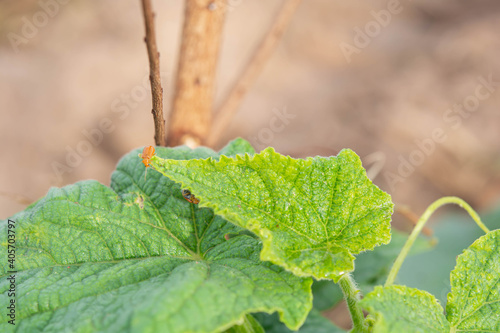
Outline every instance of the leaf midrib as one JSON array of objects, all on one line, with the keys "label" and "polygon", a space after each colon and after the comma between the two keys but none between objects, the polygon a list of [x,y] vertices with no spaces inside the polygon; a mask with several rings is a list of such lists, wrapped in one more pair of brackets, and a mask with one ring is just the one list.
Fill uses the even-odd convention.
[{"label": "leaf midrib", "polygon": [[[185,244],[173,234],[170,230],[166,228],[166,224],[164,219],[155,203],[151,199],[136,182],[132,175],[122,170],[118,170],[115,172],[121,172],[128,177],[136,189],[138,189],[143,195],[150,203],[152,207],[154,207],[157,218],[162,222],[163,228],[160,228],[151,224],[143,222],[139,220],[139,223],[143,223],[159,229],[165,231],[189,253],[194,257],[196,257],[196,253],[193,251]],[[119,196],[120,195],[111,188],[110,189]],[[131,193],[130,189],[127,193]]]}]

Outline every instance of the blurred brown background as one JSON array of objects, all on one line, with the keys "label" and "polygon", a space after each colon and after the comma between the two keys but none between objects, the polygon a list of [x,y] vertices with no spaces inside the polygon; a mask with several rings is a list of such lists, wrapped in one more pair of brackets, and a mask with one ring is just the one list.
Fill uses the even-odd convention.
[{"label": "blurred brown background", "polygon": [[[272,145],[280,152],[296,157],[336,154],[342,148],[350,147],[361,156],[375,183],[392,195],[395,202],[407,204],[418,214],[433,200],[445,195],[459,195],[476,208],[484,209],[496,204],[500,193],[500,83],[500,46],[500,2],[494,0],[474,1],[355,1],[303,0],[277,49],[249,93],[217,148],[236,136],[246,137],[259,150]],[[61,186],[85,179],[96,179],[107,185],[118,159],[133,148],[153,144],[153,127],[149,90],[147,57],[140,1],[24,0],[0,2],[0,69],[1,133],[0,205],[1,219],[25,208],[23,200],[35,200],[43,196],[51,186]],[[283,1],[228,0],[228,13],[218,71],[216,107],[231,86],[274,19]],[[183,1],[154,1],[167,112],[171,100],[183,15]]]}]

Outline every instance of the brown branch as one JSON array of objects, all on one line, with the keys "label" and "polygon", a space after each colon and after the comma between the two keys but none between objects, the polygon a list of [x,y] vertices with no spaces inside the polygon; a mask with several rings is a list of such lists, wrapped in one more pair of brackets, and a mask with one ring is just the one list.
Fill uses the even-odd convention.
[{"label": "brown branch", "polygon": [[212,117],[212,108],[215,76],[220,44],[226,9],[226,1],[202,0],[186,0],[185,17],[183,28],[182,39],[174,97],[170,116],[167,143],[171,146],[186,144],[193,146],[199,145],[205,141],[210,129]]},{"label": "brown branch", "polygon": [[214,146],[221,135],[230,122],[241,103],[247,91],[257,78],[276,46],[278,41],[281,37],[286,29],[301,0],[287,0],[282,7],[274,23],[258,47],[233,88],[225,99],[215,117],[211,132],[206,143],[210,146]]},{"label": "brown branch", "polygon": [[145,29],[146,33],[145,40],[147,47],[150,69],[150,79],[152,95],[152,112],[154,120],[155,130],[155,134],[154,139],[157,146],[165,146],[165,122],[163,114],[163,90],[161,86],[160,67],[159,54],[156,43],[154,20],[154,16],[150,0],[142,0],[142,6],[145,23]]}]

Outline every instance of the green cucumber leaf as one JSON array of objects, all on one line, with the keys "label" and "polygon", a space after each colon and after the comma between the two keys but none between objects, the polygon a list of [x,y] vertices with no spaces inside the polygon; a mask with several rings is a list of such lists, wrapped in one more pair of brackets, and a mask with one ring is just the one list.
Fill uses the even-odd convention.
[{"label": "green cucumber leaf", "polygon": [[443,309],[434,296],[424,291],[404,286],[399,286],[395,285],[387,287],[378,286],[363,299],[360,303],[373,316],[375,320],[373,328],[373,333],[441,333],[450,332],[450,326],[443,313]]},{"label": "green cucumber leaf", "polygon": [[237,138],[231,142],[219,151],[218,155],[221,156],[221,155],[228,156],[234,156],[239,154],[241,155],[247,153],[250,155],[256,154],[254,149],[249,142],[241,138]]},{"label": "green cucumber leaf", "polygon": [[[181,187],[151,169],[144,178],[145,168],[138,157],[139,149],[123,157],[113,174],[110,188],[95,181],[85,181],[61,188],[52,188],[44,198],[9,219],[15,220],[16,242],[15,280],[16,286],[16,326],[9,324],[7,316],[0,316],[0,332],[187,332],[220,332],[243,323],[247,314],[257,312],[278,312],[282,321],[292,329],[300,328],[312,306],[311,285],[312,279],[296,277],[279,266],[258,260],[263,245],[259,240],[242,233],[243,229],[214,214],[212,210],[187,202],[182,196]],[[8,278],[10,269],[7,259],[7,220],[0,222],[0,304],[5,305],[10,302]],[[219,157],[218,153],[206,148],[190,149],[185,146],[172,149],[157,148],[157,155],[177,159]],[[242,140],[236,140],[223,150],[232,154],[251,152],[251,148]]]},{"label": "green cucumber leaf", "polygon": [[494,230],[476,240],[465,252],[457,257],[457,265],[451,273],[451,291],[448,295],[445,318],[442,308],[436,298],[427,292],[404,286],[377,287],[361,301],[361,305],[375,317],[374,333],[418,332],[427,333],[439,332],[443,333],[466,332],[500,332],[500,230]]},{"label": "green cucumber leaf", "polygon": [[456,332],[500,332],[500,230],[496,229],[479,238],[457,258],[457,264],[450,277],[451,285],[451,291],[448,295],[448,300],[446,308],[447,317]]},{"label": "green cucumber leaf", "polygon": [[354,269],[354,255],[390,241],[390,222],[393,206],[389,195],[378,188],[368,179],[358,156],[351,150],[343,150],[335,157],[318,157],[303,159],[296,159],[278,154],[270,147],[258,154],[232,157],[223,156],[218,160],[212,158],[191,160],[164,159],[156,156],[151,159],[151,165],[158,171],[187,188],[201,200],[199,205],[214,209],[215,213],[240,226],[253,232],[263,240],[263,249],[260,256],[262,260],[270,261],[283,267],[298,276],[337,280],[344,274]]}]

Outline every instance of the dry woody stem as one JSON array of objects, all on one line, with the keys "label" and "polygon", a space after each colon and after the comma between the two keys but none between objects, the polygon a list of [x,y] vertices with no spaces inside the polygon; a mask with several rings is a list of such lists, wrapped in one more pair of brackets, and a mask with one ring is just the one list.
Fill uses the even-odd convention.
[{"label": "dry woody stem", "polygon": [[211,128],[213,96],[216,68],[225,16],[226,8],[219,1],[207,0],[185,0],[185,15],[182,36],[182,41],[177,70],[175,92],[169,122],[167,142],[170,147],[184,144],[193,147],[204,143]]},{"label": "dry woody stem", "polygon": [[152,112],[154,120],[155,130],[155,144],[158,146],[165,146],[165,122],[163,114],[163,90],[161,86],[160,66],[159,55],[156,42],[154,22],[154,16],[150,0],[142,0],[142,6],[145,23],[145,29],[146,33],[145,40],[147,47],[150,69],[150,79],[152,95]]},{"label": "dry woody stem", "polygon": [[245,69],[230,92],[217,113],[215,117],[213,126],[207,142],[209,146],[214,146],[225,129],[226,129],[241,103],[241,102],[247,91],[255,81],[269,58],[287,27],[301,0],[287,0],[282,7],[267,35],[263,39],[250,60]]}]

